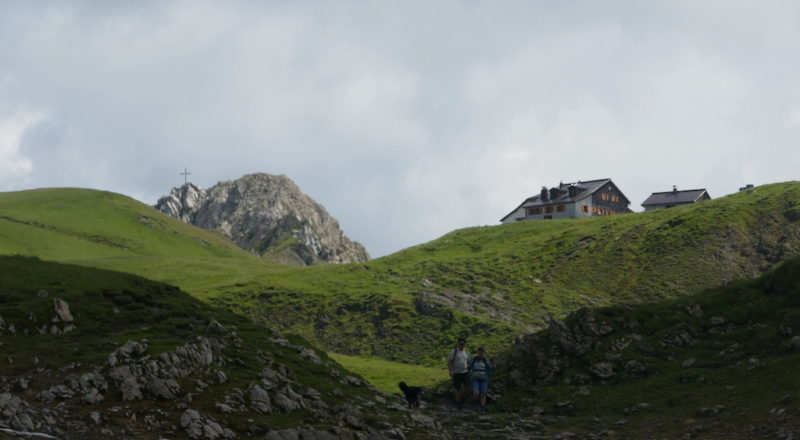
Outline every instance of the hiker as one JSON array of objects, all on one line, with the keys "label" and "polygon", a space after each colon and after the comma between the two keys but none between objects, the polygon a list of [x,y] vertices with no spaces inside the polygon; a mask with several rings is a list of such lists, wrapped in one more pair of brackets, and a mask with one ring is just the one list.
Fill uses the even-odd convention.
[{"label": "hiker", "polygon": [[[449,374],[452,378],[452,382],[454,387],[454,396],[456,404],[460,406],[463,404],[462,395],[462,391],[466,392],[466,388],[468,385],[468,370],[469,354],[465,349],[466,340],[463,338],[459,338],[456,346],[448,358],[448,364]],[[463,398],[467,398],[465,394]]]},{"label": "hiker", "polygon": [[479,409],[480,413],[486,413],[486,400],[488,391],[489,377],[494,368],[489,358],[485,357],[485,352],[483,347],[479,347],[477,352],[477,356],[470,360],[469,369],[472,390],[479,403]]}]

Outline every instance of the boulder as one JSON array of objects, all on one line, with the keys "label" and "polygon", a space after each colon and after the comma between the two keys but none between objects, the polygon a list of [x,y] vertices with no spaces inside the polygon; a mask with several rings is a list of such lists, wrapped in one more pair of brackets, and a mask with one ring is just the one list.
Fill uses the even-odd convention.
[{"label": "boulder", "polygon": [[119,386],[119,389],[122,394],[123,400],[128,401],[139,400],[143,398],[141,390],[135,377],[131,376],[125,378]]},{"label": "boulder", "polygon": [[255,411],[264,414],[268,414],[272,413],[272,408],[270,398],[268,392],[265,390],[258,384],[253,384],[249,390],[249,395],[250,407]]},{"label": "boulder", "polygon": [[98,389],[92,388],[87,392],[85,393],[81,399],[82,402],[86,404],[93,405],[100,403],[105,397],[100,393]]},{"label": "boulder", "polygon": [[[71,314],[68,303],[62,300],[57,298],[53,298],[53,302],[54,310],[57,316],[52,320],[55,322],[73,322],[74,318]],[[58,320],[55,319],[58,318]]]},{"label": "boulder", "polygon": [[165,381],[157,377],[153,376],[148,380],[146,387],[147,391],[154,396],[161,399],[168,400],[175,398],[176,394],[180,389],[180,388],[177,382],[171,379]]},{"label": "boulder", "polygon": [[138,356],[144,354],[148,348],[148,340],[134,341],[129,340],[124,344],[113,351],[109,356],[107,362],[109,366],[114,366],[118,363],[121,362],[129,361],[132,356]]},{"label": "boulder", "polygon": [[191,409],[187,409],[181,416],[180,421],[180,425],[191,439],[199,439],[203,434],[203,425],[200,413]]},{"label": "boulder", "polygon": [[597,363],[593,364],[589,367],[589,373],[598,378],[603,379],[608,379],[614,375],[614,371],[612,363],[602,362]]}]

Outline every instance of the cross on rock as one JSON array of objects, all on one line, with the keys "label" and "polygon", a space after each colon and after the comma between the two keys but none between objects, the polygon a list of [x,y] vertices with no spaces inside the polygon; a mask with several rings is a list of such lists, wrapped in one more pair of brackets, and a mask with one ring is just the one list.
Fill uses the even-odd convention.
[{"label": "cross on rock", "polygon": [[185,186],[188,183],[187,176],[192,173],[190,172],[188,172],[187,168],[185,168],[183,173],[180,173],[180,175],[183,175],[185,180]]}]

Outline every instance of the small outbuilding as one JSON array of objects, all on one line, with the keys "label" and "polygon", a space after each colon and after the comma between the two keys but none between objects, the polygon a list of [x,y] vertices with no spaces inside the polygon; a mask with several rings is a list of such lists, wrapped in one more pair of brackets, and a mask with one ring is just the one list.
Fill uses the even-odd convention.
[{"label": "small outbuilding", "polygon": [[674,186],[672,191],[652,193],[641,205],[646,211],[665,209],[696,203],[705,200],[710,200],[711,198],[706,189],[677,190],[677,187]]}]

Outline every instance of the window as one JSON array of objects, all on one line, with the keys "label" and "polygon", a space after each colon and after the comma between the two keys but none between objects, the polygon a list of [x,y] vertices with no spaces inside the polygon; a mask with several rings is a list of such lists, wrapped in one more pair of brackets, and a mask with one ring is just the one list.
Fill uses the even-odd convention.
[{"label": "window", "polygon": [[620,201],[620,197],[617,195],[612,195],[611,197],[611,201],[615,203],[619,203]]},{"label": "window", "polygon": [[556,208],[556,212],[565,212],[565,205],[557,205]]},{"label": "window", "polygon": [[608,194],[606,193],[601,193],[600,195],[600,199],[604,201],[607,201],[608,199]]},{"label": "window", "polygon": [[587,205],[583,205],[581,206],[582,212],[587,213],[589,212],[589,207]]},{"label": "window", "polygon": [[554,207],[552,206],[548,206],[546,207],[545,208],[545,213],[549,213],[547,214],[553,213],[554,209]]},{"label": "window", "polygon": [[542,212],[542,208],[540,207],[534,207],[532,208],[527,208],[527,213],[529,216],[532,215],[540,215]]},{"label": "window", "polygon": [[545,215],[544,218],[546,220],[551,220],[553,218],[552,215]]}]

